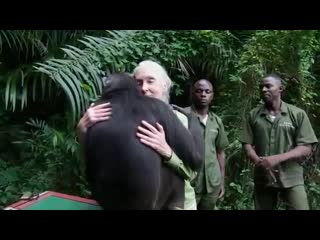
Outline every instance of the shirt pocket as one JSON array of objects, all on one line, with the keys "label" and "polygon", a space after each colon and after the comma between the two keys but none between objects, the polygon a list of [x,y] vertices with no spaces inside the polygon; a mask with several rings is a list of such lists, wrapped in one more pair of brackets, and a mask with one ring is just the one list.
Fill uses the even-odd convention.
[{"label": "shirt pocket", "polygon": [[207,140],[206,144],[210,144],[209,149],[213,152],[215,151],[216,145],[216,140],[219,132],[218,129],[214,128],[210,128],[212,129],[209,129],[207,134],[208,134]]}]

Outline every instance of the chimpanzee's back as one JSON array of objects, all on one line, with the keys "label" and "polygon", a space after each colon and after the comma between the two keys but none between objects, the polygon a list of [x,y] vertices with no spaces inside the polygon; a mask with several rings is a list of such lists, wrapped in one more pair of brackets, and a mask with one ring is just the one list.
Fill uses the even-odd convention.
[{"label": "chimpanzee's back", "polygon": [[127,91],[123,91],[123,93],[104,101],[110,101],[112,108],[112,115],[109,120],[97,123],[88,130],[86,141],[87,176],[95,199],[101,204],[104,209],[156,209],[161,208],[172,198],[172,194],[178,189],[180,197],[184,194],[184,182],[173,170],[163,165],[160,155],[149,147],[141,143],[136,135],[138,127],[143,119],[154,126],[156,121],[165,126],[165,122],[156,118],[153,99],[141,96],[133,96]]}]

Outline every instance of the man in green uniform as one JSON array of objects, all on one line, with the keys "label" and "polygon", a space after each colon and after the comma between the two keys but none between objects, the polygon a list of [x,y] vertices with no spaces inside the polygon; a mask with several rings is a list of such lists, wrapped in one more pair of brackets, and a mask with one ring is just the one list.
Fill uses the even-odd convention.
[{"label": "man in green uniform", "polygon": [[212,112],[209,112],[209,108],[213,98],[213,87],[210,81],[204,79],[200,79],[193,84],[192,89],[192,106],[185,109],[188,113],[193,112],[198,116],[205,144],[205,150],[204,148],[205,156],[204,163],[201,169],[198,173],[195,182],[195,188],[197,203],[198,210],[214,210],[217,200],[224,195],[224,184],[225,162],[225,154],[224,150],[228,145],[228,141],[224,127],[224,126],[220,118]]},{"label": "man in green uniform", "polygon": [[261,84],[261,88],[264,104],[257,107],[250,111],[245,120],[241,135],[241,142],[243,143],[246,154],[252,160],[255,165],[254,180],[255,184],[254,195],[256,209],[265,210],[276,209],[279,195],[284,201],[288,209],[303,210],[309,209],[308,201],[304,186],[303,169],[300,163],[311,153],[312,144],[318,142],[307,115],[303,110],[292,105],[288,104],[281,100],[281,94],[283,90],[282,80],[278,75],[271,74],[263,78]]}]

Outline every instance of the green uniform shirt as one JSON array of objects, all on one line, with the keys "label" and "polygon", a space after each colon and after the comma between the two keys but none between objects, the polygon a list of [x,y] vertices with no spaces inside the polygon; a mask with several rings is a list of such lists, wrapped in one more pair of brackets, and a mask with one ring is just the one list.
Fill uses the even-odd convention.
[{"label": "green uniform shirt", "polygon": [[[302,109],[286,103],[282,101],[281,106],[281,114],[272,121],[267,110],[264,105],[259,106],[252,110],[250,112],[245,119],[240,139],[242,143],[245,143],[254,145],[257,155],[262,157],[285,153],[293,149],[297,146],[302,145],[316,143],[317,139],[315,135],[307,114]],[[259,184],[265,184],[269,186],[280,187],[292,187],[297,185],[304,184],[303,177],[303,167],[296,161],[289,161],[283,162],[274,168],[276,170],[275,175],[276,179],[273,179],[268,172],[261,167],[255,167],[255,182]]]},{"label": "green uniform shirt", "polygon": [[[203,131],[203,136],[205,140],[205,156],[204,163],[201,169],[198,173],[195,185],[195,190],[197,194],[207,193],[211,193],[215,191],[221,184],[221,175],[220,166],[217,157],[217,149],[223,149],[227,147],[229,143],[222,121],[217,115],[212,112],[209,112],[206,124],[204,124],[199,118],[199,123],[202,127]],[[194,111],[192,112],[197,113],[190,107],[184,109],[189,112]]]},{"label": "green uniform shirt", "polygon": [[[176,170],[185,180],[185,196],[184,209],[187,210],[196,210],[197,208],[195,193],[194,188],[192,187],[190,182],[195,178],[196,174],[196,173],[186,166],[183,163],[178,157],[174,152],[170,160],[166,162],[169,166]],[[187,129],[188,127],[188,118],[184,115],[178,111],[174,110],[175,113],[179,119],[183,124]]]}]

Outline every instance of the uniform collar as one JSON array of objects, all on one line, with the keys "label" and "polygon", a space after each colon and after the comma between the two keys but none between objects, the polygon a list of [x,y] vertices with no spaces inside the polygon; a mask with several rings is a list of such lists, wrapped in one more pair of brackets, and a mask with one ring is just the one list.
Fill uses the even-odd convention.
[{"label": "uniform collar", "polygon": [[[198,116],[197,112],[194,107],[194,105],[192,105],[189,107],[187,108],[192,111],[194,113],[195,113],[199,120],[201,121],[199,116]],[[213,121],[213,117],[214,117],[212,112],[208,111],[207,113],[208,115],[208,119],[210,119],[210,121]]]},{"label": "uniform collar", "polygon": [[[281,106],[280,111],[281,109],[281,114],[287,114],[288,112],[288,108],[287,104],[283,101],[281,101]],[[268,115],[269,113],[266,107],[265,108],[265,104],[263,104],[261,108],[260,116],[261,115]]]}]

